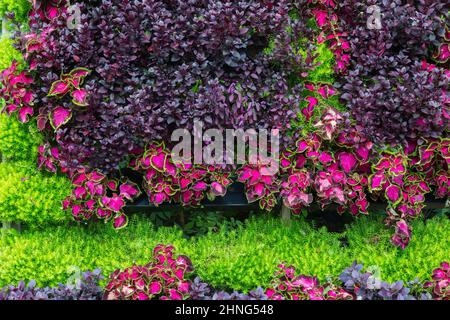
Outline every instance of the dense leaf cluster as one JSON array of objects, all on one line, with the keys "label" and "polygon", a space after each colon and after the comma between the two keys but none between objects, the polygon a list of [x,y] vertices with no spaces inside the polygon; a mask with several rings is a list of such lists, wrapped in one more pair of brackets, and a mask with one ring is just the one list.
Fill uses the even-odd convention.
[{"label": "dense leaf cluster", "polygon": [[[417,1],[385,0],[381,2],[369,0],[365,1],[346,0],[339,3],[343,30],[347,32],[351,48],[351,66],[348,74],[343,80],[342,100],[346,102],[355,120],[363,127],[363,131],[375,141],[382,143],[400,143],[410,140],[442,136],[449,127],[449,114],[448,71],[424,61],[431,62],[441,44],[445,42],[446,24],[448,25],[448,12],[445,8],[446,1]],[[380,13],[379,25],[369,25],[371,15],[367,12],[372,5],[378,6]]]},{"label": "dense leaf cluster", "polygon": [[[106,0],[77,3],[82,15],[78,28],[70,29],[66,25],[71,13],[62,9],[59,16],[51,20],[31,19],[31,34],[39,43],[39,49],[25,52],[29,62],[37,72],[36,91],[40,94],[36,98],[43,119],[59,105],[76,111],[72,121],[57,132],[57,140],[70,168],[85,163],[105,171],[116,170],[129,153],[154,140],[170,141],[171,132],[177,128],[192,128],[195,121],[203,121],[206,128],[279,128],[283,133],[287,131],[300,106],[302,85],[293,80],[306,77],[314,62],[311,54],[313,33],[302,14],[289,0],[275,2],[247,0],[237,2],[228,0],[212,1],[197,0],[181,1],[129,1]],[[76,108],[67,94],[64,98],[46,97],[52,85],[64,73],[68,73],[76,67],[83,67],[93,71],[83,86],[88,94],[86,108]],[[294,19],[289,13],[294,9],[299,12]],[[285,142],[291,141],[284,133]]]}]

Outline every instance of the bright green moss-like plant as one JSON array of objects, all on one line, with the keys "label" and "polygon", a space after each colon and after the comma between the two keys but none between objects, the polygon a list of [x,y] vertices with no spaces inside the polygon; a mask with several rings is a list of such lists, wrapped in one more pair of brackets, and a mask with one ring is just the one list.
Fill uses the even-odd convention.
[{"label": "bright green moss-like plant", "polygon": [[349,255],[367,267],[372,266],[379,268],[383,279],[393,282],[399,280],[408,281],[418,277],[423,280],[427,278],[434,266],[439,265],[439,262],[450,260],[450,220],[445,215],[441,215],[424,223],[421,220],[411,224],[415,231],[409,246],[404,250],[392,246],[390,239],[391,235],[390,230],[385,228],[381,220],[377,221],[366,219],[358,219],[356,223],[350,227],[347,233],[349,245],[348,249]]},{"label": "bright green moss-like plant", "polygon": [[27,161],[36,165],[36,161],[38,152],[38,147],[42,142],[42,137],[34,124],[21,124],[15,116],[10,117],[4,114],[0,114],[0,153],[2,161]]},{"label": "bright green moss-like plant", "polygon": [[419,222],[414,226],[418,231],[410,247],[403,251],[389,245],[389,232],[378,226],[378,221],[363,220],[351,226],[347,233],[349,246],[341,246],[341,235],[330,233],[323,229],[316,230],[303,220],[293,221],[291,226],[286,226],[278,219],[262,217],[250,220],[245,226],[234,231],[211,233],[203,237],[186,239],[178,228],[156,228],[144,217],[133,216],[130,220],[129,227],[118,232],[108,225],[95,224],[87,227],[76,226],[68,227],[50,227],[43,231],[32,231],[0,237],[0,287],[23,280],[36,279],[40,286],[53,285],[66,280],[71,274],[71,267],[75,266],[82,270],[101,268],[105,276],[119,268],[123,269],[135,263],[146,264],[153,248],[160,243],[169,243],[174,245],[179,253],[190,257],[197,273],[202,279],[216,287],[248,291],[260,286],[268,286],[278,264],[284,261],[295,266],[299,273],[317,276],[323,282],[329,276],[336,276],[355,260],[368,266],[379,266],[383,279],[391,281],[400,279],[413,280],[416,276],[427,281],[437,262],[449,260],[450,222],[443,218],[436,218],[425,223]]},{"label": "bright green moss-like plant", "polygon": [[23,65],[23,58],[20,52],[13,47],[13,40],[10,39],[4,36],[0,39],[0,71],[2,71],[10,66],[14,60],[18,61],[19,65],[19,66]]},{"label": "bright green moss-like plant", "polygon": [[42,226],[48,224],[53,224],[68,220],[69,216],[62,209],[61,201],[71,193],[71,183],[67,178],[54,175],[47,175],[40,172],[28,162],[6,162],[0,164],[0,221],[24,223],[32,227]]},{"label": "bright green moss-like plant", "polygon": [[11,12],[15,13],[15,19],[19,22],[25,22],[27,21],[28,13],[31,8],[31,2],[27,0],[0,0],[0,17],[4,17],[6,13]]}]

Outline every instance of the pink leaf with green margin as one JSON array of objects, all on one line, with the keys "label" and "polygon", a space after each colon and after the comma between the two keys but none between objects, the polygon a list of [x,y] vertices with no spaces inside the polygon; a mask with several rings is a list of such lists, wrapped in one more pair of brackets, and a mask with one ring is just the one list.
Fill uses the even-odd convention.
[{"label": "pink leaf with green margin", "polygon": [[218,182],[212,182],[211,185],[211,191],[212,191],[214,195],[219,196],[225,196],[226,192],[226,188],[221,184]]},{"label": "pink leaf with green margin", "polygon": [[158,281],[154,281],[149,285],[150,294],[155,295],[160,294],[162,291],[162,286]]},{"label": "pink leaf with green margin", "polygon": [[323,10],[315,10],[317,9],[313,10],[313,13],[315,17],[318,27],[320,28],[326,24],[328,19],[328,12]]},{"label": "pink leaf with green margin", "polygon": [[128,219],[126,215],[122,214],[121,214],[117,216],[116,216],[113,221],[113,227],[117,230],[121,229],[126,227],[128,223]]},{"label": "pink leaf with green margin", "polygon": [[321,152],[321,153],[318,159],[319,159],[319,160],[322,164],[326,164],[330,163],[335,160],[334,159],[328,152]]},{"label": "pink leaf with green margin", "polygon": [[192,190],[197,191],[205,191],[208,187],[208,186],[205,182],[201,181],[200,181],[196,183],[192,186]]},{"label": "pink leaf with green margin", "polygon": [[73,205],[72,208],[72,214],[74,217],[78,217],[80,214],[82,210],[82,207],[79,205]]},{"label": "pink leaf with green margin", "polygon": [[178,288],[179,292],[184,293],[189,293],[190,285],[188,281],[183,281],[185,282],[180,282],[178,286]]},{"label": "pink leaf with green margin", "polygon": [[48,94],[48,96],[62,96],[68,93],[69,92],[71,87],[70,84],[66,83],[65,81],[59,80],[55,82],[52,85]]},{"label": "pink leaf with green margin", "polygon": [[110,198],[106,197],[103,197],[102,200],[103,205],[108,209],[115,212],[120,212],[125,205],[123,198],[117,195],[114,195],[114,196]]},{"label": "pink leaf with green margin", "polygon": [[96,171],[94,171],[88,174],[88,176],[89,180],[96,182],[100,182],[107,177],[103,174]]},{"label": "pink leaf with green margin", "polygon": [[111,180],[107,182],[107,186],[109,190],[113,191],[117,191],[118,187],[118,182],[114,180]]},{"label": "pink leaf with green margin", "polygon": [[77,200],[79,200],[83,199],[87,195],[87,191],[84,187],[80,186],[73,190],[73,194]]},{"label": "pink leaf with green margin", "polygon": [[74,86],[78,89],[79,89],[83,82],[85,77],[91,73],[91,71],[85,68],[74,68],[69,74],[70,78],[71,76],[71,81]]},{"label": "pink leaf with green margin", "polygon": [[50,117],[50,123],[55,130],[59,129],[61,126],[66,124],[71,119],[72,115],[72,111],[63,107],[59,106],[60,107],[57,107],[51,112]]},{"label": "pink leaf with green margin", "polygon": [[178,292],[178,291],[174,289],[170,289],[169,291],[169,295],[171,300],[182,300],[183,298],[182,294]]},{"label": "pink leaf with green margin", "polygon": [[28,117],[33,115],[33,108],[26,106],[25,106],[21,108],[20,109],[18,113],[18,117],[20,121],[20,122],[25,123],[29,121]]},{"label": "pink leaf with green margin", "polygon": [[18,110],[18,108],[17,104],[8,104],[5,109],[8,114],[10,115],[14,112]]},{"label": "pink leaf with green margin", "polygon": [[386,198],[395,206],[402,200],[402,192],[400,188],[396,185],[392,184],[387,187],[385,193]]},{"label": "pink leaf with green margin", "polygon": [[302,140],[303,141],[298,141],[297,144],[297,152],[302,153],[309,149],[310,148],[307,142]]},{"label": "pink leaf with green margin", "polygon": [[264,184],[260,183],[258,183],[254,186],[254,190],[257,196],[260,198],[264,195],[265,191],[265,187]]},{"label": "pink leaf with green margin", "polygon": [[71,95],[73,99],[72,100],[73,103],[79,106],[85,107],[89,105],[87,101],[88,95],[87,91],[83,89],[79,89],[72,92]]},{"label": "pink leaf with green margin", "polygon": [[166,160],[167,155],[163,153],[158,153],[160,154],[152,155],[150,158],[150,163],[153,168],[160,172],[164,172],[164,167]]},{"label": "pink leaf with green margin", "polygon": [[357,159],[354,154],[346,152],[343,152],[338,155],[338,160],[341,167],[344,171],[344,172],[348,174],[354,170],[358,163]]},{"label": "pink leaf with green margin", "polygon": [[92,200],[88,200],[86,203],[87,208],[91,211],[93,211],[95,207],[95,205],[97,202],[95,200],[91,199]]},{"label": "pink leaf with green margin", "polygon": [[142,292],[139,292],[137,296],[137,300],[141,301],[145,301],[150,299],[149,298],[148,295]]},{"label": "pink leaf with green margin", "polygon": [[131,182],[128,182],[123,184],[119,186],[120,194],[120,195],[125,197],[126,199],[131,200],[139,196],[141,192],[140,191],[136,184],[135,184]]},{"label": "pink leaf with green margin", "polygon": [[151,201],[155,206],[159,206],[160,205],[166,201],[166,194],[164,192],[160,192],[153,195],[155,196],[152,197],[152,201]]},{"label": "pink leaf with green margin", "polygon": [[365,146],[360,145],[356,147],[355,152],[357,156],[358,156],[360,160],[364,162],[368,161],[370,153],[370,149]]},{"label": "pink leaf with green margin", "polygon": [[381,170],[389,169],[391,167],[391,163],[390,163],[389,159],[385,158],[381,158],[378,163],[374,165],[374,169],[378,171]]},{"label": "pink leaf with green margin", "polygon": [[384,174],[382,173],[378,173],[371,175],[369,178],[369,190],[372,191],[377,191],[382,189],[383,185],[386,181],[386,178]]},{"label": "pink leaf with green margin", "polygon": [[112,214],[112,212],[111,211],[100,208],[98,208],[97,211],[97,216],[102,219],[106,218],[108,219]]}]

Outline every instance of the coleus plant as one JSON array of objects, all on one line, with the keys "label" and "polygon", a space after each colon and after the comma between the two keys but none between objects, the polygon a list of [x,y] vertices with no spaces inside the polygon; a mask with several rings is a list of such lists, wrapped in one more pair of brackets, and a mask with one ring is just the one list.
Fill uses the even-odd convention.
[{"label": "coleus plant", "polygon": [[279,193],[280,187],[280,181],[277,174],[273,172],[274,164],[273,159],[268,159],[256,156],[253,162],[245,165],[243,165],[237,172],[237,181],[243,183],[245,186],[247,199],[249,203],[259,202],[260,209],[271,211],[277,203],[276,194]]},{"label": "coleus plant", "polygon": [[439,266],[441,267],[434,270],[432,276],[432,280],[425,283],[424,286],[425,289],[430,290],[432,295],[435,300],[450,300],[450,265],[448,262],[444,262]]},{"label": "coleus plant", "polygon": [[123,210],[127,200],[132,200],[139,196],[141,192],[135,183],[125,180],[123,181],[106,178],[108,177],[97,171],[79,172],[73,174],[72,178],[72,182],[75,187],[71,195],[63,201],[63,209],[69,210],[76,221],[90,220],[93,216],[99,219],[107,221],[112,220],[115,229],[119,229],[123,228],[127,225],[128,219]]},{"label": "coleus plant", "polygon": [[193,270],[192,264],[189,258],[185,256],[175,254],[175,249],[173,246],[159,245],[153,249],[153,255],[150,262],[144,266],[139,266],[135,265],[122,271],[117,270],[109,277],[109,282],[105,288],[104,299],[109,300],[149,300],[153,299],[166,300],[187,300],[190,296],[191,281],[187,279]]},{"label": "coleus plant", "polygon": [[170,149],[167,148],[164,143],[155,143],[148,145],[143,155],[132,160],[130,166],[144,175],[144,183],[143,187],[149,197],[149,202],[156,206],[166,203],[172,202],[179,203],[184,206],[199,206],[203,200],[207,198],[212,201],[218,196],[222,197],[226,194],[228,186],[232,183],[229,172],[217,165],[195,165],[188,161],[177,162],[173,161]]},{"label": "coleus plant", "polygon": [[266,294],[269,300],[352,300],[355,298],[349,292],[330,283],[328,283],[321,285],[319,281],[316,277],[301,275],[295,275],[295,267],[284,264],[278,266],[279,270],[274,274],[274,279],[270,287],[266,289]]},{"label": "coleus plant", "polygon": [[2,85],[0,91],[0,95],[5,101],[5,103],[2,112],[6,112],[10,114],[17,112],[18,118],[21,122],[28,122],[30,118],[34,113],[33,104],[34,96],[33,92],[28,89],[28,85],[32,83],[33,79],[27,75],[25,71],[19,71],[18,68],[17,62],[13,62],[11,66],[3,71],[0,75],[0,81]]},{"label": "coleus plant", "polygon": [[349,35],[345,32],[341,31],[341,28],[339,24],[339,17],[337,13],[337,3],[332,0],[308,0],[307,2],[313,5],[312,12],[313,15],[320,32],[317,38],[317,44],[326,43],[333,52],[336,60],[335,69],[337,73],[346,73],[348,65],[350,64],[350,42],[345,38]]},{"label": "coleus plant", "polygon": [[393,244],[405,248],[409,242],[412,230],[408,225],[408,221],[418,217],[424,207],[425,195],[432,192],[432,186],[436,187],[436,198],[447,198],[450,194],[450,187],[448,183],[450,177],[449,172],[449,154],[450,139],[434,139],[421,145],[411,143],[401,152],[390,153],[386,152],[381,154],[379,161],[372,166],[373,173],[369,176],[369,191],[375,196],[383,196],[388,203],[387,212],[388,216],[387,223],[395,226],[396,232],[392,239]]},{"label": "coleus plant", "polygon": [[[314,32],[306,23],[307,19],[293,19],[289,13],[295,10],[300,17],[309,15],[304,1],[266,1],[244,0],[237,5],[229,0],[212,1],[194,0],[189,3],[177,0],[175,5],[159,0],[125,2],[117,0],[94,2],[74,1],[81,14],[77,29],[70,29],[67,23],[71,16],[67,9],[68,1],[35,1],[30,14],[30,30],[21,33],[21,49],[35,81],[32,85],[40,128],[45,131],[52,131],[48,121],[56,130],[58,147],[67,159],[67,165],[80,164],[109,173],[117,171],[132,149],[142,148],[154,139],[169,141],[171,129],[183,127],[191,130],[194,121],[202,118],[208,127],[218,128],[278,128],[284,132],[290,128],[290,123],[301,100],[302,83],[293,84],[288,80],[292,76],[304,79],[313,64],[310,43],[299,53],[296,47],[300,37],[304,40],[314,37]],[[73,79],[74,70],[90,71],[82,88]],[[285,144],[291,140],[288,135],[282,135]],[[185,36],[172,38],[173,33]]]}]

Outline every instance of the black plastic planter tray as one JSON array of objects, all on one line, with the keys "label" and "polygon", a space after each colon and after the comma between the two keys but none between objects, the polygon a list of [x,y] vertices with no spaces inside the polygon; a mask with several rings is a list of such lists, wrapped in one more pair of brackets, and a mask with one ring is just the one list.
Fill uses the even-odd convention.
[{"label": "black plastic planter tray", "polygon": [[[247,201],[244,190],[244,185],[240,183],[233,183],[228,189],[228,191],[225,197],[218,197],[213,201],[205,200],[201,207],[184,207],[178,204],[174,204],[168,203],[158,206],[151,205],[145,195],[140,197],[137,201],[125,207],[125,213],[147,213],[167,211],[199,210],[208,211],[248,211],[260,210],[258,203],[249,204]],[[431,199],[425,203],[426,207],[425,209],[440,209],[445,208],[445,201],[439,201]],[[311,212],[326,211],[337,211],[337,205],[331,205],[322,210],[319,205],[314,204],[307,209]],[[386,208],[386,203],[380,202],[370,202],[370,209],[382,210]],[[281,209],[281,201],[278,201],[278,205],[274,209],[275,213]]]},{"label": "black plastic planter tray", "polygon": [[228,187],[228,191],[225,197],[218,197],[213,201],[205,200],[203,204],[199,207],[184,207],[178,204],[166,203],[159,206],[150,205],[146,196],[141,197],[135,202],[125,207],[125,213],[147,213],[167,211],[193,210],[214,211],[245,211],[260,210],[258,203],[249,204],[246,198],[243,185],[239,183],[235,183]]}]

